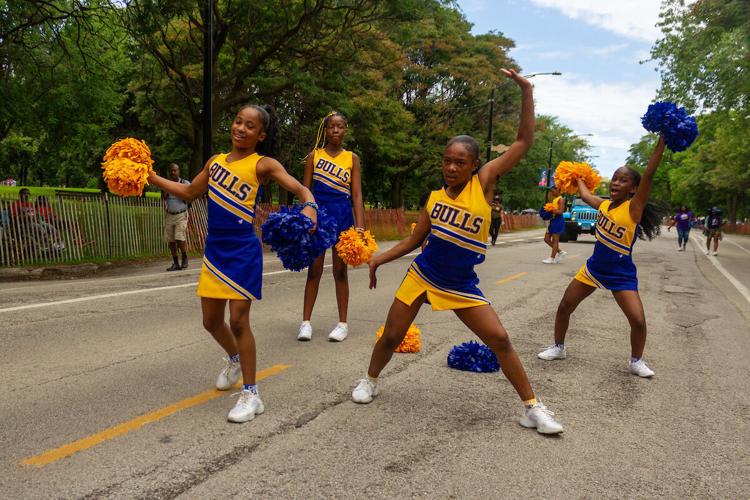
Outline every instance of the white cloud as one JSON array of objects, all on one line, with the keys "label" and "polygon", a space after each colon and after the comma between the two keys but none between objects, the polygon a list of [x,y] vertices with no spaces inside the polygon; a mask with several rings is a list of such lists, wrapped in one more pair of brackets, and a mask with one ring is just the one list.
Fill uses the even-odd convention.
[{"label": "white cloud", "polygon": [[606,46],[592,49],[592,53],[597,56],[608,56],[621,51],[629,47],[629,44],[614,44]]},{"label": "white cloud", "polygon": [[570,127],[578,134],[593,133],[587,140],[594,148],[592,154],[600,156],[594,162],[600,166],[603,173],[610,173],[623,164],[630,145],[636,142],[646,133],[641,124],[640,118],[654,98],[658,84],[656,80],[637,84],[619,83],[614,84],[590,82],[578,75],[567,73],[563,76],[534,78],[536,105],[536,113],[557,116],[562,123]]},{"label": "white cloud", "polygon": [[558,9],[565,15],[570,18],[583,21],[587,23],[627,37],[652,43],[659,37],[660,32],[656,25],[659,18],[660,4],[659,0],[630,0],[624,1],[602,0],[530,0],[535,4],[539,6]]}]

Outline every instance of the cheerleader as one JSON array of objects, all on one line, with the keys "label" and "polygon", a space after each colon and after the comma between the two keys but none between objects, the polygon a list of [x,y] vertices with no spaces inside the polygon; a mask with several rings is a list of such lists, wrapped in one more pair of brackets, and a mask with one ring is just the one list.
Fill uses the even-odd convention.
[{"label": "cheerleader", "polygon": [[518,355],[496,313],[477,285],[479,281],[473,267],[485,260],[491,214],[490,204],[497,180],[517,164],[532,145],[534,138],[534,109],[531,83],[511,70],[501,71],[522,89],[521,119],[517,138],[508,151],[498,158],[491,161],[478,170],[480,153],[478,143],[471,137],[463,135],[451,138],[444,151],[442,170],[445,187],[431,193],[425,208],[420,214],[414,233],[389,250],[370,260],[370,289],[377,286],[376,272],[379,266],[403,256],[419,247],[425,238],[429,238],[423,252],[414,260],[397,292],[387,317],[383,334],[374,347],[366,377],[360,380],[351,395],[355,403],[370,403],[378,393],[378,377],[391,358],[395,349],[401,342],[423,303],[428,302],[434,310],[453,310],[460,320],[486,344],[497,356],[504,374],[514,387],[524,404],[520,424],[546,434],[560,433],[563,429],[546,407],[536,399]]},{"label": "cheerleader", "polygon": [[[244,385],[237,402],[227,416],[230,422],[246,422],[265,410],[256,385],[256,347],[249,323],[251,301],[261,299],[262,266],[263,262],[261,245],[253,226],[256,198],[260,187],[272,180],[288,191],[294,193],[305,205],[302,212],[316,222],[317,218],[317,206],[310,191],[288,174],[279,162],[267,155],[273,153],[276,141],[277,119],[272,108],[248,104],[239,110],[231,126],[232,152],[214,155],[190,184],[182,184],[168,180],[154,174],[150,175],[148,181],[165,191],[185,200],[193,200],[208,190],[208,233],[197,294],[201,299],[204,327],[227,353],[226,364],[217,378],[216,389],[229,390],[242,375]],[[230,323],[225,323],[225,310],[228,302]]]},{"label": "cheerleader", "polygon": [[549,222],[547,230],[545,233],[544,240],[547,245],[551,247],[551,256],[541,261],[545,264],[556,264],[568,254],[559,249],[559,242],[561,233],[565,230],[565,221],[563,215],[565,208],[565,203],[563,198],[560,194],[556,187],[552,187],[551,192],[553,199],[551,203],[555,208],[551,211],[552,217]]},{"label": "cheerleader", "polygon": [[[345,150],[342,145],[347,132],[347,120],[341,113],[331,112],[321,121],[314,150],[307,156],[303,184],[310,189],[319,203],[336,221],[336,230],[338,234],[354,226],[360,231],[364,231],[364,208],[361,187],[361,173],[359,157],[351,151]],[[339,322],[328,335],[329,341],[340,342],[345,340],[348,334],[347,314],[349,295],[347,264],[332,250],[332,267],[339,318]],[[297,338],[301,341],[309,341],[312,337],[312,326],[310,320],[317,297],[325,259],[325,252],[309,266],[304,295],[303,316]]]},{"label": "cheerleader", "polygon": [[643,174],[627,166],[621,167],[615,171],[610,183],[610,199],[606,200],[593,195],[582,180],[578,179],[578,188],[582,199],[592,207],[598,209],[595,246],[593,254],[581,268],[566,290],[557,310],[554,333],[554,344],[538,354],[539,358],[545,360],[566,359],[567,351],[564,343],[571,315],[580,303],[598,288],[610,290],[630,323],[631,354],[629,369],[632,374],[642,377],[651,377],[655,374],[642,359],[647,333],[644,309],[638,291],[637,271],[632,259],[632,251],[637,237],[652,239],[660,232],[661,214],[648,200],[654,176],[661,161],[665,145],[664,140],[660,138]]}]

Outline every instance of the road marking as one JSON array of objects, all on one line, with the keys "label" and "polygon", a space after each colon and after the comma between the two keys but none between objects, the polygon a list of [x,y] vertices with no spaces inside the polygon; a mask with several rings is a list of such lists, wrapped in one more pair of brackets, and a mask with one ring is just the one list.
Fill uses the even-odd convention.
[{"label": "road marking", "polygon": [[528,272],[520,272],[506,277],[496,282],[496,284],[503,284],[514,280],[522,277],[528,274]]},{"label": "road marking", "polygon": [[[37,303],[11,307],[0,309],[0,313],[17,311],[43,307],[61,305],[114,297],[139,294],[167,290],[196,286],[197,282],[191,282],[182,284],[148,288],[142,289],[87,296],[50,302]],[[279,270],[265,273],[261,276],[268,276],[292,272],[288,270]],[[332,263],[323,267],[325,268],[332,267]]]},{"label": "road marking", "polygon": [[[226,394],[228,392],[211,389],[173,404],[140,416],[133,419],[80,439],[26,459],[22,461],[22,465],[41,467],[72,455],[137,429],[146,425],[163,419],[178,412],[209,401]],[[256,373],[256,380],[259,381],[279,373],[290,367],[290,365],[278,364]],[[233,388],[239,388],[241,383],[237,383]]]},{"label": "road marking", "polygon": [[[746,300],[750,303],[750,290],[740,282],[728,271],[724,267],[717,258],[711,255],[704,255],[728,280]],[[699,250],[703,248],[701,243],[695,236],[691,236],[691,240],[697,245]]]},{"label": "road marking", "polygon": [[750,250],[749,250],[745,248],[744,247],[728,238],[726,238],[725,241],[730,243],[736,246],[745,252],[749,254],[750,254]]}]

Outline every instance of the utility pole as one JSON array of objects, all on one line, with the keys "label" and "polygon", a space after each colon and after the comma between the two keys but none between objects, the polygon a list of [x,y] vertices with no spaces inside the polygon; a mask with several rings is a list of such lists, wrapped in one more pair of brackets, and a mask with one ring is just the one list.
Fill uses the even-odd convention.
[{"label": "utility pole", "polygon": [[492,144],[492,138],[493,116],[494,102],[495,88],[493,87],[491,91],[491,94],[489,102],[489,107],[488,130],[487,146],[486,155],[486,162],[489,162],[491,158]]},{"label": "utility pole", "polygon": [[212,99],[213,87],[213,0],[204,0],[203,5],[204,30],[203,53],[203,85],[202,108],[202,125],[203,129],[202,148],[203,163],[207,162],[211,155],[213,147],[212,142],[213,131],[212,128],[213,104]]}]

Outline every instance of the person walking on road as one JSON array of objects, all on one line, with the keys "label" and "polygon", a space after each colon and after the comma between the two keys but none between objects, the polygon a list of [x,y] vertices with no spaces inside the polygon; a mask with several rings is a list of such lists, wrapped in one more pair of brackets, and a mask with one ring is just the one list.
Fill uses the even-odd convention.
[{"label": "person walking on road", "polygon": [[599,288],[609,290],[630,323],[631,354],[629,369],[632,374],[642,377],[651,377],[655,374],[642,359],[647,333],[645,314],[638,290],[637,271],[632,259],[632,251],[637,237],[652,239],[659,234],[662,215],[648,200],[655,173],[661,161],[665,145],[661,136],[643,174],[627,166],[620,167],[613,175],[610,184],[610,199],[606,200],[592,194],[580,178],[577,182],[581,197],[589,206],[598,209],[594,253],[581,268],[566,290],[557,310],[554,331],[554,344],[539,353],[538,358],[545,360],[565,359],[567,355],[565,340],[571,316],[581,302]]},{"label": "person walking on road", "polygon": [[666,230],[670,231],[672,227],[677,226],[678,240],[678,251],[685,251],[687,243],[688,243],[690,230],[694,221],[693,213],[689,210],[687,206],[682,205],[676,214],[672,217]]},{"label": "person walking on road", "polygon": [[[714,256],[718,255],[719,241],[723,238],[722,233],[722,228],[725,222],[722,217],[722,210],[714,205],[709,211],[705,219],[705,230],[707,231],[706,250],[705,254]],[[714,241],[713,252],[711,252],[711,242]]]},{"label": "person walking on road", "polygon": [[502,224],[502,215],[503,211],[502,202],[500,195],[495,195],[491,204],[491,216],[490,233],[491,243],[494,247],[496,245],[496,241]]},{"label": "person walking on road", "polygon": [[552,217],[549,222],[548,228],[545,234],[544,239],[545,243],[551,247],[551,256],[541,261],[545,264],[558,264],[568,253],[560,250],[559,246],[560,236],[565,229],[565,221],[563,215],[565,208],[565,202],[557,188],[553,186],[551,192],[553,199],[551,203],[555,208],[550,211]]},{"label": "person walking on road", "polygon": [[[272,108],[247,104],[238,111],[230,127],[231,152],[212,156],[191,184],[183,184],[150,173],[148,182],[183,200],[191,200],[208,191],[208,232],[202,268],[197,293],[201,298],[203,324],[227,354],[226,365],[217,378],[216,388],[223,391],[232,388],[242,374],[243,387],[236,405],[230,410],[227,419],[232,422],[246,422],[265,411],[256,383],[256,346],[249,322],[251,301],[261,299],[263,251],[253,225],[255,216],[255,202],[260,186],[273,180],[304,203],[302,212],[317,224],[317,207],[311,192],[290,175],[279,162],[267,155],[273,154],[276,148],[278,121]],[[228,302],[229,308],[229,325],[225,321],[225,310]]]},{"label": "person walking on road", "polygon": [[[190,203],[164,190],[162,190],[162,198],[166,211],[164,225],[164,236],[170,250],[173,261],[172,266],[166,271],[176,271],[188,268],[188,262],[186,238]],[[169,167],[168,171],[170,180],[177,183],[189,185],[191,181],[181,178],[180,166],[173,162]],[[181,264],[178,258],[177,249],[180,250],[182,259]]]},{"label": "person walking on road", "polygon": [[514,387],[523,403],[523,413],[519,421],[521,425],[545,434],[561,433],[563,428],[550,411],[536,398],[520,360],[497,314],[479,288],[474,266],[484,261],[491,214],[490,203],[497,180],[513,168],[524,156],[534,141],[534,109],[531,83],[513,70],[503,70],[522,90],[521,118],[517,138],[505,154],[485,164],[478,172],[480,153],[478,143],[472,137],[463,135],[451,138],[443,152],[442,170],[445,187],[432,192],[425,208],[420,214],[414,232],[391,249],[369,260],[371,289],[377,286],[376,272],[379,266],[412,252],[429,236],[428,242],[422,253],[414,260],[397,292],[387,317],[383,334],[374,347],[366,377],[359,380],[352,394],[353,402],[369,404],[378,393],[378,377],[400,344],[422,305],[427,302],[436,310],[452,310],[497,356],[504,374]]}]

